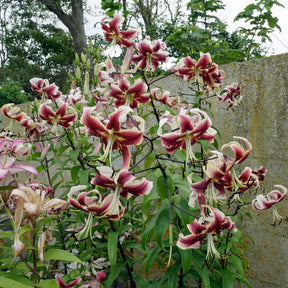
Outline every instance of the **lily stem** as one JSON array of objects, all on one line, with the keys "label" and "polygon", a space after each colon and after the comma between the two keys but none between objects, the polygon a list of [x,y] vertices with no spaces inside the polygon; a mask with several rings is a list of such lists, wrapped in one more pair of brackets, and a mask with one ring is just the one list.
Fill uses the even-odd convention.
[{"label": "lily stem", "polygon": [[[118,237],[117,244],[118,248],[120,252],[120,254],[125,264],[127,272],[131,282],[131,288],[136,288],[136,283],[134,282],[132,272],[131,267],[130,267],[124,252],[122,245],[121,246],[120,242]],[[116,230],[112,222],[110,221],[109,220],[111,228],[113,232],[116,232]]]}]

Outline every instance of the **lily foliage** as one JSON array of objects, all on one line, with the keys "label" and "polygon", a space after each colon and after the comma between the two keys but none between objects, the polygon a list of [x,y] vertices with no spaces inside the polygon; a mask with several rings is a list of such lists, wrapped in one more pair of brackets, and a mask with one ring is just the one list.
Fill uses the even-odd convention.
[{"label": "lily foliage", "polygon": [[[97,62],[90,50],[75,59],[76,71],[69,93],[65,94],[59,91],[59,87],[45,79],[31,78],[31,87],[37,95],[31,106],[31,113],[9,103],[2,107],[3,114],[11,119],[11,124],[0,135],[0,178],[1,208],[10,218],[14,231],[5,230],[1,235],[2,246],[0,256],[1,275],[0,282],[8,283],[5,287],[110,287],[118,283],[130,283],[131,287],[186,287],[192,283],[198,287],[231,287],[236,283],[250,285],[244,274],[248,266],[245,256],[245,234],[237,229],[237,215],[241,212],[247,212],[247,192],[258,188],[265,178],[266,168],[243,166],[252,149],[252,143],[239,135],[219,148],[219,136],[214,125],[209,101],[215,95],[214,105],[226,105],[229,110],[242,100],[240,85],[234,83],[225,88],[223,81],[225,74],[211,58],[209,53],[202,53],[197,60],[187,57],[179,60],[168,74],[159,68],[168,58],[165,44],[160,40],[151,41],[148,37],[139,42],[132,40],[138,35],[136,30],[122,31],[118,26],[124,21],[119,14],[113,18],[105,17],[101,23],[108,45],[118,45],[123,51],[123,62],[120,68],[112,57],[103,62]],[[251,203],[255,210],[265,210],[280,202],[285,197],[287,189],[283,186],[277,185],[285,192],[273,191],[266,196],[260,195]],[[179,76],[187,85],[191,94],[180,90],[176,93],[169,92],[167,87],[161,87],[161,80],[166,77],[172,81]],[[12,132],[15,122],[21,129],[21,136]],[[282,219],[278,213],[274,220]],[[155,269],[160,276],[155,277]]]}]

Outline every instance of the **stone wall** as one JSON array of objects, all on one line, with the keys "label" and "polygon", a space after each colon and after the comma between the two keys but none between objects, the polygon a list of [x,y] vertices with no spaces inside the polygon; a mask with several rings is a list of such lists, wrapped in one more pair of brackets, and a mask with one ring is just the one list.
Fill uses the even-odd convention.
[{"label": "stone wall", "polygon": [[[224,84],[230,84],[237,81],[241,86],[243,99],[241,105],[232,110],[226,110],[223,105],[216,99],[213,106],[214,118],[213,124],[221,134],[221,145],[232,141],[234,136],[246,137],[253,145],[252,151],[244,165],[257,169],[262,165],[268,170],[263,193],[270,192],[275,184],[281,184],[288,187],[288,78],[288,54],[283,54],[262,59],[239,63],[231,63],[220,67],[226,73]],[[287,221],[276,227],[272,227],[272,210],[267,210],[260,213],[254,213],[252,220],[245,218],[242,229],[255,241],[254,245],[249,241],[247,254],[250,266],[248,276],[253,288],[288,288],[288,268],[287,264],[288,252],[288,235],[287,231],[288,225]],[[171,75],[168,79],[163,79],[163,84],[166,90],[171,89],[176,92],[181,91],[187,85],[178,79],[174,81],[175,76]],[[288,200],[284,199],[279,206],[278,212],[283,216],[288,216]]]},{"label": "stone wall", "polygon": [[[242,104],[233,111],[222,110],[221,105],[216,105],[214,125],[220,130],[223,144],[230,141],[234,135],[245,137],[252,143],[253,148],[247,164],[253,168],[259,168],[262,164],[267,170],[264,193],[270,192],[276,183],[288,187],[288,87],[288,54],[283,54],[262,59],[241,63],[234,63],[221,67],[226,73],[226,84],[233,82],[239,82],[242,88],[243,100]],[[254,246],[250,241],[248,256],[250,264],[249,277],[253,288],[272,287],[288,288],[288,268],[287,264],[288,248],[288,225],[287,221],[275,228],[271,226],[272,220],[272,210],[266,210],[245,221],[243,229],[256,241]],[[284,217],[288,216],[288,200],[284,199],[277,210]]]}]

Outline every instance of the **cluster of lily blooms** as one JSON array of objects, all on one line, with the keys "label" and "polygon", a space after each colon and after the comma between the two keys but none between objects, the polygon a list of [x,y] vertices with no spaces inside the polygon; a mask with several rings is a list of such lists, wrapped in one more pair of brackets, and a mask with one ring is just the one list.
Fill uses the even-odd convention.
[{"label": "cluster of lily blooms", "polygon": [[[32,119],[12,104],[7,104],[2,107],[2,112],[25,129],[26,139],[35,141],[50,133],[57,135],[57,129],[61,126],[67,130],[78,121],[79,130],[100,139],[95,148],[94,154],[98,154],[103,144],[103,154],[99,158],[99,162],[108,165],[97,167],[96,176],[91,180],[92,185],[107,189],[110,193],[104,196],[96,189],[86,191],[87,187],[83,185],[72,187],[68,195],[68,202],[76,208],[96,217],[116,220],[123,216],[125,210],[120,197],[128,198],[132,195],[138,196],[147,194],[151,191],[153,183],[145,178],[137,179],[129,172],[130,160],[130,151],[128,146],[141,144],[145,135],[144,119],[136,115],[135,108],[153,101],[158,101],[180,112],[176,116],[166,112],[160,119],[158,131],[162,144],[170,154],[179,149],[186,151],[186,163],[196,160],[192,147],[200,140],[214,141],[216,130],[212,128],[212,122],[207,113],[197,108],[190,109],[176,97],[171,97],[168,91],[163,92],[156,88],[149,91],[147,84],[140,79],[131,82],[131,75],[139,69],[155,72],[160,64],[166,62],[168,54],[165,50],[166,46],[161,40],[151,41],[148,36],[141,43],[135,43],[131,40],[137,35],[137,30],[121,31],[119,27],[123,20],[118,14],[113,19],[106,17],[102,20],[102,27],[107,41],[126,49],[126,54],[120,70],[108,59],[98,73],[100,83],[91,93],[97,104],[90,108],[80,88],[73,87],[68,95],[62,95],[57,86],[39,78],[34,78],[30,80],[32,89],[42,97],[37,119]],[[192,208],[198,203],[201,213],[201,217],[188,225],[189,235],[180,234],[177,244],[181,249],[199,248],[203,240],[207,238],[208,244],[208,255],[212,254],[221,257],[214,246],[212,237],[225,229],[237,231],[231,219],[217,208],[213,207],[213,203],[226,202],[227,192],[231,192],[235,201],[240,201],[240,194],[258,186],[260,181],[264,180],[266,169],[261,166],[257,171],[247,167],[238,176],[235,167],[248,157],[252,147],[247,139],[239,137],[234,138],[245,143],[244,147],[236,140],[222,146],[221,152],[212,150],[206,165],[202,168],[206,177],[198,183],[193,183],[191,173],[188,178],[192,192],[189,203]],[[42,213],[67,207],[67,202],[56,198],[49,199],[47,189],[35,184],[18,184],[14,177],[15,173],[23,171],[37,176],[37,171],[31,166],[15,163],[17,155],[23,156],[29,154],[31,145],[22,140],[11,140],[4,131],[0,136],[0,184],[4,186],[16,186],[9,199],[17,199],[14,217],[16,230],[20,229],[23,211],[27,218],[37,219]],[[200,81],[207,92],[212,91],[221,84],[224,74],[211,59],[209,53],[204,53],[197,62],[189,57],[182,58],[172,69],[175,74],[187,81]],[[252,201],[252,207],[257,210],[264,210],[273,206],[275,218],[282,219],[275,207],[285,196],[288,190],[284,187],[277,185],[283,193],[276,189],[265,196],[259,195]],[[220,101],[228,104],[228,108],[238,104],[241,98],[239,85],[233,84],[217,94]],[[114,151],[119,151],[122,156],[122,166],[118,173],[112,169],[112,155]],[[15,241],[15,256],[19,255],[25,248],[16,232]],[[43,147],[38,143],[38,150],[42,152],[41,158],[48,152],[49,146]],[[39,244],[39,252],[47,239],[46,233]],[[73,287],[65,283],[57,277],[60,287]],[[81,103],[83,109],[76,108],[75,103]],[[108,108],[112,112],[108,115],[102,111]],[[98,278],[103,280],[102,273]],[[228,149],[231,153],[224,153]]]}]

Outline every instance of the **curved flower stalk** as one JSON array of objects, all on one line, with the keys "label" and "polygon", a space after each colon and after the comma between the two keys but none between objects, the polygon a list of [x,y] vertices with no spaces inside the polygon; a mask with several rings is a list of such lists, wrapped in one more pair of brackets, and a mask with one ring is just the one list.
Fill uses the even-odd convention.
[{"label": "curved flower stalk", "polygon": [[278,212],[277,208],[277,204],[283,200],[286,196],[287,192],[287,188],[281,185],[273,185],[277,188],[279,188],[283,191],[282,193],[278,190],[273,190],[270,192],[265,196],[263,194],[257,195],[255,199],[252,201],[252,205],[253,209],[258,210],[266,210],[270,208],[271,206],[273,209],[273,223],[275,226],[276,221],[281,222],[283,218]]},{"label": "curved flower stalk", "polygon": [[84,108],[83,113],[81,120],[87,128],[87,135],[93,135],[100,138],[105,147],[104,148],[104,155],[98,160],[105,162],[108,156],[111,164],[111,158],[112,150],[120,150],[122,154],[123,158],[123,163],[122,168],[128,168],[130,161],[130,152],[127,146],[130,145],[137,145],[141,144],[143,139],[144,125],[144,121],[142,118],[134,116],[133,118],[138,124],[137,128],[122,129],[122,126],[125,124],[128,113],[132,112],[131,108],[126,106],[122,106],[113,112],[106,123],[99,117],[92,115],[93,109],[88,107]]},{"label": "curved flower stalk", "polygon": [[134,42],[130,40],[135,37],[138,33],[138,31],[133,29],[126,31],[120,31],[119,26],[122,22],[123,23],[124,19],[121,15],[117,14],[115,14],[114,18],[106,17],[105,16],[102,20],[102,27],[106,41],[108,42],[112,42],[111,45],[114,46],[117,44],[121,47],[125,46],[128,47],[134,44]]},{"label": "curved flower stalk", "polygon": [[197,62],[189,57],[190,56],[180,59],[180,60],[173,69],[177,73],[175,74],[183,78],[186,82],[194,78],[198,79],[202,79],[203,83],[209,87],[213,89],[215,86],[215,84],[220,84],[225,75],[223,71],[218,70],[218,65],[212,62],[211,57],[209,53],[201,53],[200,58]]},{"label": "curved flower stalk", "polygon": [[184,236],[181,232],[179,235],[179,238],[176,244],[178,247],[184,250],[189,249],[198,249],[205,238],[207,237],[207,254],[206,259],[210,256],[216,256],[217,258],[221,258],[220,254],[215,247],[213,237],[218,234],[224,230],[229,230],[233,232],[237,231],[235,226],[231,219],[218,209],[210,206],[201,206],[209,211],[209,216],[203,216],[197,220],[192,223],[187,225],[188,229],[192,234]]},{"label": "curved flower stalk", "polygon": [[119,190],[119,194],[124,198],[128,199],[130,193],[131,194],[137,196],[149,194],[153,186],[153,182],[146,180],[146,178],[142,178],[141,180],[136,179],[128,170],[121,170],[116,175],[112,168],[107,166],[103,166],[99,168],[98,167],[96,176],[91,180],[91,184],[99,186],[103,188],[108,188],[114,190],[114,191]]},{"label": "curved flower stalk", "polygon": [[[213,143],[215,135],[217,133],[215,129],[211,128],[212,122],[207,113],[197,108],[195,108],[190,110],[190,113],[195,116],[190,116],[186,113],[187,111],[182,110],[178,116],[173,116],[167,117],[167,114],[161,117],[158,134],[161,138],[162,145],[165,147],[168,153],[172,153],[179,148],[182,150],[186,149],[186,163],[189,159],[193,162],[196,159],[192,150],[192,146],[200,140],[206,140]],[[162,134],[162,128],[167,122],[173,131],[168,133]],[[173,128],[177,127],[177,130]]]},{"label": "curved flower stalk", "polygon": [[133,56],[133,63],[139,63],[138,66],[141,69],[145,71],[150,71],[151,69],[154,73],[155,72],[160,63],[165,63],[167,59],[168,53],[168,52],[163,50],[166,48],[166,44],[160,40],[157,40],[151,41],[149,36],[147,36],[142,42],[135,44],[136,52],[137,50],[137,55]]},{"label": "curved flower stalk", "polygon": [[[70,189],[70,191],[68,194],[68,200],[71,205],[80,210],[81,210],[90,215],[92,215],[98,218],[107,218],[113,220],[117,220],[123,216],[125,210],[124,206],[120,202],[120,193],[111,193],[104,197],[103,198],[99,191],[95,189],[88,192],[80,192],[76,199],[74,196],[75,193],[87,188],[87,186],[83,185],[79,185]],[[89,229],[86,227],[92,227],[92,219],[90,216],[87,222],[86,226],[83,230]]]},{"label": "curved flower stalk", "polygon": [[143,83],[141,79],[136,80],[134,84],[130,87],[130,82],[126,79],[125,78],[120,80],[118,84],[111,84],[111,89],[108,95],[116,99],[115,101],[116,107],[119,107],[125,105],[132,108],[138,108],[139,104],[139,103],[146,104],[150,102],[150,94],[148,93],[144,93],[148,90],[147,84]]},{"label": "curved flower stalk", "polygon": [[47,98],[54,102],[56,101],[56,99],[60,98],[62,94],[59,90],[58,92],[58,86],[57,86],[53,83],[54,84],[49,84],[49,82],[47,79],[37,78],[32,78],[30,81],[31,86],[32,90],[39,94],[42,98],[43,101],[46,97]]},{"label": "curved flower stalk", "polygon": [[242,99],[241,92],[241,88],[238,83],[233,83],[229,86],[227,86],[225,87],[223,92],[217,96],[218,100],[223,103],[225,103],[226,102],[228,104],[227,109],[231,108],[235,106],[239,105]]},{"label": "curved flower stalk", "polygon": [[47,124],[53,125],[52,132],[54,127],[55,129],[57,124],[58,125],[62,126],[67,129],[67,128],[73,124],[71,123],[77,119],[77,114],[75,110],[66,103],[61,104],[57,111],[55,113],[46,103],[42,103],[39,107],[39,109],[38,114],[40,119],[45,120]]}]

